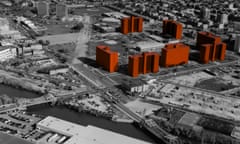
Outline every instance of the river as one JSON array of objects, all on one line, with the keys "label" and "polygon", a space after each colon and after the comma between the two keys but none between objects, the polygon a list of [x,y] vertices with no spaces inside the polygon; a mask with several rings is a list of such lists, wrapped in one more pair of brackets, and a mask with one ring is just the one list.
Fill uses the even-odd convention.
[{"label": "river", "polygon": [[[36,114],[46,116],[52,116],[65,120],[82,125],[87,126],[87,125],[91,125],[105,129],[135,138],[139,139],[153,143],[159,143],[151,136],[144,131],[137,127],[132,124],[120,123],[114,122],[101,117],[96,117],[90,114],[82,113],[77,112],[73,110],[71,110],[63,106],[51,106],[47,104],[43,104],[45,105],[38,105],[27,109],[27,112],[34,114]],[[28,98],[35,98],[40,96],[38,94],[24,90],[19,89],[12,87],[0,84],[0,95],[5,94],[11,97]]]},{"label": "river", "polygon": [[36,98],[42,96],[40,95],[39,94],[24,90],[20,89],[19,89],[12,87],[6,85],[0,84],[0,95],[4,95],[3,94],[7,95],[11,97],[26,98]]},{"label": "river", "polygon": [[46,104],[45,105],[41,105],[35,106],[32,107],[27,110],[29,113],[41,115],[46,116],[52,116],[65,120],[82,125],[87,126],[87,125],[91,125],[105,129],[135,138],[139,139],[153,143],[157,143],[157,141],[152,137],[136,126],[132,124],[120,123],[114,122],[101,117],[97,117],[90,114],[82,113],[77,112],[69,109],[63,106],[50,106]]}]

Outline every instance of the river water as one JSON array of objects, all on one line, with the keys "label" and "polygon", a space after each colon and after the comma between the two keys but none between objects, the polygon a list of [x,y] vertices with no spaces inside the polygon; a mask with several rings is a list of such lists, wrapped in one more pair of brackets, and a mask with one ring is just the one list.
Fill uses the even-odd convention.
[{"label": "river water", "polygon": [[[148,142],[162,144],[157,141],[154,138],[144,131],[136,126],[132,124],[120,123],[114,122],[101,117],[96,117],[90,114],[82,113],[77,112],[73,110],[71,110],[63,106],[51,106],[47,104],[43,104],[45,105],[38,105],[27,109],[28,112],[31,113],[40,115],[45,116],[52,116],[78,124],[88,126],[86,125],[91,125],[105,129],[125,135],[135,138],[143,140]],[[8,95],[12,97],[29,98],[34,98],[39,97],[39,95],[28,91],[22,90],[7,86],[3,85],[0,85],[0,95],[4,94]]]},{"label": "river water", "polygon": [[0,85],[0,95],[6,94],[7,95],[12,97],[25,98],[36,98],[41,96],[39,94],[24,90],[15,88],[1,84]]}]

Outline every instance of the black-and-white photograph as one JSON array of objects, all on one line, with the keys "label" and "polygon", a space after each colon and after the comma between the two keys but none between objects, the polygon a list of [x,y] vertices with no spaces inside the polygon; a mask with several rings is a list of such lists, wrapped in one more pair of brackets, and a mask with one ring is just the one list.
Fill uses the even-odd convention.
[{"label": "black-and-white photograph", "polygon": [[240,0],[0,0],[0,144],[240,144]]}]

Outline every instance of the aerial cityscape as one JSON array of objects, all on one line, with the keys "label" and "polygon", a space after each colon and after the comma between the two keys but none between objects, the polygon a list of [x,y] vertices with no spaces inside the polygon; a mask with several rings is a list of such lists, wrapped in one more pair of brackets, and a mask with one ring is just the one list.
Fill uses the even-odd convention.
[{"label": "aerial cityscape", "polygon": [[0,144],[240,144],[240,0],[235,0],[78,0],[0,0]]}]

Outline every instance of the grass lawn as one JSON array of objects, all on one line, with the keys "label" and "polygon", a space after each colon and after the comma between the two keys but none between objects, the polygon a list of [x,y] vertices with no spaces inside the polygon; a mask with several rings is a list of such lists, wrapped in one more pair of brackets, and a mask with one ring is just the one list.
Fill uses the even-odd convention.
[{"label": "grass lawn", "polygon": [[212,78],[210,79],[209,79],[202,81],[201,82],[196,84],[195,87],[203,89],[212,90],[218,92],[219,92],[235,88],[237,86],[235,86],[231,84],[226,83],[224,80],[217,78]]}]

